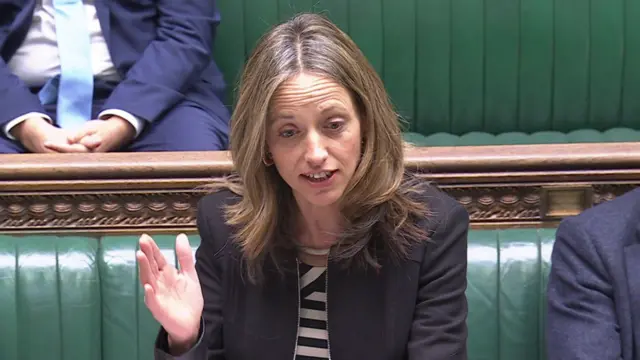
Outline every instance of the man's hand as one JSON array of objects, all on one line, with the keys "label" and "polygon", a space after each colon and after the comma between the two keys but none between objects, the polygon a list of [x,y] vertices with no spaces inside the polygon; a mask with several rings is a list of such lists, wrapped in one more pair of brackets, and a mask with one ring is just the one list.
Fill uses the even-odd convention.
[{"label": "man's hand", "polygon": [[[126,120],[117,116],[113,116],[105,120],[91,120],[85,123],[79,131],[69,137],[69,143],[76,144],[86,147],[92,152],[107,152],[114,151],[131,142],[135,136],[135,128]],[[51,149],[57,149],[54,144]]]},{"label": "man's hand", "polygon": [[85,146],[78,143],[71,143],[69,140],[69,133],[62,129],[56,127],[49,123],[46,119],[39,117],[34,117],[26,120],[15,126],[10,132],[26,149],[33,153],[60,153],[83,152],[87,152],[90,150]]}]

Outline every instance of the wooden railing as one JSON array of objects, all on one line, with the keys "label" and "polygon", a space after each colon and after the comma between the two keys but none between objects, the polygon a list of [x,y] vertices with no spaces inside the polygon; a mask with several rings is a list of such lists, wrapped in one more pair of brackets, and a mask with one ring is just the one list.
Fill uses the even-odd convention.
[{"label": "wooden railing", "polygon": [[[194,231],[197,200],[205,193],[196,187],[233,170],[228,152],[203,152],[163,153],[145,153],[0,155],[0,233],[66,232],[135,232]],[[473,227],[552,226],[564,217],[576,214],[589,207],[620,195],[640,185],[640,144],[634,143],[578,144],[415,148],[407,150],[407,167],[436,184],[455,198],[469,210]]]}]

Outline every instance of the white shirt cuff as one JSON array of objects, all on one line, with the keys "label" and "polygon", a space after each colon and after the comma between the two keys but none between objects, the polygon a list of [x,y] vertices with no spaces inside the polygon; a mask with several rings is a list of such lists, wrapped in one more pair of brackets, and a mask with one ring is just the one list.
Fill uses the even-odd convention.
[{"label": "white shirt cuff", "polygon": [[108,109],[101,112],[97,118],[102,119],[112,116],[117,116],[122,118],[128,121],[134,128],[136,132],[135,137],[138,137],[144,128],[146,122],[143,120],[125,111],[117,109]]},{"label": "white shirt cuff", "polygon": [[52,119],[47,115],[42,113],[36,112],[30,112],[14,119],[10,121],[5,125],[3,129],[4,133],[9,139],[14,140],[18,140],[10,134],[10,130],[16,126],[29,118],[35,117],[39,117],[43,118],[51,123]]}]

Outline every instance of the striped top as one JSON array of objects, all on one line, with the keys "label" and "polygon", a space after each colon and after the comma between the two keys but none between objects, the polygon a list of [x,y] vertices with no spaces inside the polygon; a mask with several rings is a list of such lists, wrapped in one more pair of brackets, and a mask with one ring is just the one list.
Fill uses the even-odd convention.
[{"label": "striped top", "polygon": [[327,303],[326,288],[326,267],[313,267],[303,263],[299,263],[300,285],[300,307],[299,311],[300,317],[298,330],[295,360],[325,360],[329,359],[329,351],[326,301]]}]

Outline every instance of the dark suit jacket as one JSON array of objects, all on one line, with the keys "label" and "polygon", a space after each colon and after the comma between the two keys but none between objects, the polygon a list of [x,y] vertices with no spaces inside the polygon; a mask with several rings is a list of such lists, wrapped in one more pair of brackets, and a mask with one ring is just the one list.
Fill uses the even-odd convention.
[{"label": "dark suit jacket", "polygon": [[589,360],[640,359],[640,258],[640,188],[613,200],[585,211],[578,216],[565,219],[558,229],[551,260],[552,264],[548,287],[547,350],[549,360]]},{"label": "dark suit jacket", "polygon": [[[335,360],[398,360],[402,359],[421,360],[467,359],[466,343],[467,337],[467,303],[465,294],[466,284],[468,215],[465,209],[454,200],[431,188],[424,199],[435,215],[423,222],[432,234],[430,241],[414,248],[409,259],[398,263],[384,262],[380,273],[355,268],[348,270],[334,263],[328,265],[328,321],[331,358]],[[198,225],[202,242],[196,253],[196,266],[204,296],[203,331],[197,345],[178,359],[201,360],[225,359],[230,360],[277,360],[293,358],[296,340],[298,317],[298,281],[295,269],[295,255],[291,252],[283,280],[271,267],[267,266],[266,279],[262,285],[254,285],[242,279],[239,248],[230,241],[230,228],[224,223],[220,206],[236,198],[227,191],[203,197],[198,208]],[[167,334],[161,329],[156,345],[156,359],[173,359],[167,353]]]},{"label": "dark suit jacket", "polygon": [[[95,4],[101,27],[113,61],[123,79],[104,104],[104,109],[121,109],[148,121],[154,122],[165,112],[183,99],[188,98],[216,114],[225,113],[220,100],[224,89],[223,77],[212,59],[212,47],[216,28],[220,18],[214,0],[96,0]],[[15,118],[29,112],[44,112],[39,100],[21,80],[11,73],[7,63],[23,42],[31,24],[36,0],[0,0],[0,110],[0,127]]]}]

